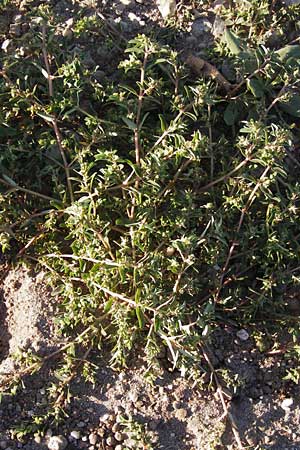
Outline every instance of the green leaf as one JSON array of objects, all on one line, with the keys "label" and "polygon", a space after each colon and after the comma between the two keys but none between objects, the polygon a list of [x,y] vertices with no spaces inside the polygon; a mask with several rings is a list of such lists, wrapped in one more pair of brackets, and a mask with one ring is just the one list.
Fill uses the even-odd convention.
[{"label": "green leaf", "polygon": [[280,49],[275,52],[279,57],[282,62],[284,62],[291,58],[293,58],[299,61],[300,59],[300,45],[288,45]]},{"label": "green leaf", "polygon": [[47,122],[53,123],[54,122],[54,118],[51,116],[45,113],[37,112],[36,113],[37,115],[42,118]]},{"label": "green leaf", "polygon": [[148,112],[146,113],[145,113],[139,125],[139,128],[140,130],[143,126],[145,121],[149,115],[150,113]]},{"label": "green leaf", "polygon": [[141,294],[141,289],[139,288],[137,288],[135,294],[135,302],[138,303],[140,302]]},{"label": "green leaf", "polygon": [[247,84],[248,88],[256,98],[260,98],[264,96],[265,92],[265,86],[261,79],[256,78],[252,78],[249,80],[247,80]]},{"label": "green leaf", "polygon": [[11,127],[7,126],[0,126],[0,137],[6,137],[15,136],[17,134],[17,130]]},{"label": "green leaf", "polygon": [[294,94],[289,100],[285,102],[280,102],[278,103],[281,109],[288,114],[294,117],[300,117],[300,95]]},{"label": "green leaf", "polygon": [[227,106],[224,112],[223,116],[225,123],[229,126],[231,126],[239,119],[240,115],[240,110],[237,103],[232,101]]},{"label": "green leaf", "polygon": [[112,306],[113,302],[113,298],[111,296],[110,298],[106,303],[104,307],[104,312],[105,314],[109,312]]},{"label": "green leaf", "polygon": [[11,186],[14,187],[18,187],[18,185],[8,176],[4,174],[2,174],[3,179]]},{"label": "green leaf", "polygon": [[162,132],[164,132],[167,128],[168,126],[165,120],[163,115],[161,114],[159,114],[159,116],[161,127]]},{"label": "green leaf", "polygon": [[144,315],[140,307],[136,307],[135,310],[136,315],[138,320],[140,330],[141,329],[142,329],[144,325]]},{"label": "green leaf", "polygon": [[155,316],[154,319],[154,328],[155,332],[158,332],[160,330],[161,322],[161,321],[159,316]]},{"label": "green leaf", "polygon": [[126,125],[127,125],[129,129],[135,131],[137,127],[135,123],[131,120],[126,117],[123,116],[122,119]]},{"label": "green leaf", "polygon": [[116,225],[121,225],[127,227],[135,226],[139,224],[139,222],[133,222],[129,219],[125,217],[121,217],[123,218],[117,218],[115,222]]},{"label": "green leaf", "polygon": [[228,47],[230,51],[233,55],[238,55],[241,51],[241,45],[242,41],[231,31],[227,28],[226,27],[224,34],[224,40]]},{"label": "green leaf", "polygon": [[245,72],[248,73],[252,73],[256,70],[258,69],[259,63],[259,59],[253,52],[249,51],[242,51],[238,56],[239,58],[243,60],[244,68]]},{"label": "green leaf", "polygon": [[43,76],[47,79],[49,78],[49,76],[46,70],[41,66],[40,65],[33,61],[32,64],[39,69]]},{"label": "green leaf", "polygon": [[137,165],[135,164],[131,161],[127,159],[123,159],[125,160],[120,160],[120,162],[123,162],[129,165],[137,176],[140,177],[142,177],[142,173],[141,168]]}]

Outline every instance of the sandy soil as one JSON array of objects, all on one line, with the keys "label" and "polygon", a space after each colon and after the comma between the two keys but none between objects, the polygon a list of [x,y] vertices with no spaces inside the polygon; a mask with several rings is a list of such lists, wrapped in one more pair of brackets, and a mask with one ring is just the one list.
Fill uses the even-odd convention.
[{"label": "sandy soil", "polygon": [[[113,428],[120,415],[130,418],[134,423],[142,425],[154,449],[197,450],[236,448],[230,424],[222,419],[224,411],[213,387],[209,388],[209,376],[200,389],[193,379],[185,380],[178,371],[170,372],[167,357],[162,357],[162,371],[151,386],[144,377],[145,367],[139,358],[124,372],[119,373],[109,369],[106,357],[95,352],[91,357],[96,367],[96,382],[94,386],[78,377],[71,384],[72,399],[66,410],[68,415],[63,423],[57,427],[50,423],[47,437],[42,439],[31,435],[19,440],[13,437],[12,429],[29,423],[33,416],[46,414],[48,406],[47,390],[53,380],[59,361],[55,359],[38,373],[23,378],[23,388],[13,397],[5,394],[0,405],[0,449],[30,449],[47,448],[50,434],[61,435],[67,439],[68,448],[108,449],[113,448],[138,448],[136,441],[130,438],[131,428],[123,424],[129,443],[125,441],[122,446],[115,441]],[[237,426],[238,432],[246,448],[280,450],[287,449],[300,450],[300,437],[299,426],[300,416],[299,387],[282,379],[288,366],[295,362],[284,359],[282,354],[261,353],[249,330],[250,336],[245,342],[236,337],[237,330],[227,327],[214,333],[210,345],[210,358],[218,373],[227,370],[228,406]],[[13,355],[18,351],[30,350],[42,357],[64,344],[56,334],[54,325],[57,300],[45,284],[43,274],[35,274],[21,267],[10,271],[2,282],[0,305],[1,310],[0,325],[1,334],[0,375],[2,381],[19,367]],[[91,435],[97,436],[97,443],[91,445],[89,441]],[[229,385],[235,380],[234,385],[241,385],[236,391]],[[288,399],[290,406],[284,410],[284,402]],[[78,439],[73,438],[74,432],[79,432]],[[106,444],[110,437],[114,445]]]}]

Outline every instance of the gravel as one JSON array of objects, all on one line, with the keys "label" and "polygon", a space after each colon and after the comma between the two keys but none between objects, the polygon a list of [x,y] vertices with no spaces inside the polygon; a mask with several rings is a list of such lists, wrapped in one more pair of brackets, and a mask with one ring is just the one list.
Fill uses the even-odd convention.
[{"label": "gravel", "polygon": [[63,436],[61,435],[57,435],[59,436],[51,436],[48,442],[48,449],[51,450],[63,450],[67,447],[68,443],[67,439]]}]

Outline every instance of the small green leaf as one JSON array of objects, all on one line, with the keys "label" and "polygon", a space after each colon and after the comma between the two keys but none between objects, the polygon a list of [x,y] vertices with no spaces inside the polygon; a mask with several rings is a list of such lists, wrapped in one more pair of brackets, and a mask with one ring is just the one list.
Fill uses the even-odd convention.
[{"label": "small green leaf", "polygon": [[7,126],[0,126],[0,137],[6,137],[15,136],[17,134],[17,130],[11,127]]},{"label": "small green leaf", "polygon": [[3,179],[11,186],[14,187],[18,187],[18,185],[8,176],[4,174],[2,174]]},{"label": "small green leaf", "polygon": [[118,272],[119,270],[120,279],[123,284],[126,280],[126,275],[124,267],[119,267]]},{"label": "small green leaf", "polygon": [[49,76],[46,70],[41,66],[35,62],[32,62],[33,65],[38,68],[45,78],[48,79],[49,77]]},{"label": "small green leaf", "polygon": [[54,118],[51,116],[45,113],[37,112],[36,113],[37,115],[42,118],[47,122],[53,123],[54,122]]},{"label": "small green leaf", "polygon": [[162,132],[164,132],[167,128],[167,124],[165,120],[163,115],[161,114],[159,114],[160,123]]},{"label": "small green leaf", "polygon": [[223,116],[225,123],[229,126],[231,126],[239,119],[240,115],[240,110],[237,103],[232,101],[227,106],[224,112]]},{"label": "small green leaf", "polygon": [[159,316],[155,316],[154,321],[154,328],[155,332],[158,332],[160,328],[161,323],[160,318]]},{"label": "small green leaf", "polygon": [[295,117],[300,117],[300,95],[296,95],[295,93],[289,100],[285,102],[279,102],[279,105],[282,110],[288,114]]},{"label": "small green leaf", "polygon": [[275,52],[279,57],[282,62],[284,62],[291,58],[293,58],[299,61],[300,61],[300,45],[288,45],[280,49]]},{"label": "small green leaf", "polygon": [[139,125],[139,129],[141,129],[143,126],[145,121],[149,115],[151,113],[147,112],[143,117]]},{"label": "small green leaf", "polygon": [[135,294],[135,302],[138,303],[140,302],[141,294],[141,289],[139,288],[137,288]]},{"label": "small green leaf", "polygon": [[136,307],[135,310],[139,325],[139,328],[142,329],[144,325],[144,315],[140,307]]},{"label": "small green leaf", "polygon": [[237,55],[241,52],[241,40],[231,31],[227,28],[226,27],[224,34],[224,39],[229,49],[232,54]]},{"label": "small green leaf", "polygon": [[113,298],[111,296],[108,301],[106,303],[104,307],[104,312],[105,314],[109,312],[112,306],[113,302]]},{"label": "small green leaf", "polygon": [[253,79],[247,80],[247,85],[249,89],[256,98],[260,98],[264,96],[265,92],[265,86],[261,79],[255,78],[251,78]]},{"label": "small green leaf", "polygon": [[133,226],[138,225],[138,222],[132,222],[131,220],[124,217],[125,218],[117,218],[115,222],[116,225],[120,225],[124,226],[129,227]]},{"label": "small green leaf", "polygon": [[139,166],[135,164],[131,161],[127,159],[123,160],[120,161],[126,163],[127,163],[138,177],[142,177],[142,173],[140,168]]},{"label": "small green leaf", "polygon": [[135,131],[137,127],[135,123],[131,120],[126,117],[123,116],[122,118],[123,122],[127,125],[129,129]]}]

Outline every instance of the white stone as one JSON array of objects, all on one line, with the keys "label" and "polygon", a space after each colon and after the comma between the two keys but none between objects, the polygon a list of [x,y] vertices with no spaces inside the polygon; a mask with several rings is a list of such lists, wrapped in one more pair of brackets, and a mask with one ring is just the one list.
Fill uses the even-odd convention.
[{"label": "white stone", "polygon": [[74,430],[70,433],[70,435],[71,437],[76,440],[80,439],[80,435],[81,435],[80,431]]},{"label": "white stone", "polygon": [[282,409],[285,409],[283,410],[288,411],[293,404],[293,399],[291,398],[287,398],[283,400],[281,404]]},{"label": "white stone", "polygon": [[129,12],[128,15],[128,19],[133,22],[136,21],[136,22],[140,22],[140,18],[134,13],[133,12]]},{"label": "white stone", "polygon": [[90,444],[95,445],[97,442],[98,438],[97,434],[93,433],[92,432],[89,436],[89,440]]},{"label": "white stone", "polygon": [[57,435],[59,436],[51,436],[48,442],[48,449],[51,450],[63,450],[67,447],[68,443],[65,437],[61,435]]},{"label": "white stone", "polygon": [[99,420],[101,420],[99,421],[103,423],[106,422],[109,418],[110,417],[108,413],[104,414],[103,416],[101,416]]},{"label": "white stone", "polygon": [[171,16],[175,15],[176,11],[176,0],[158,0],[158,8],[163,18],[165,19]]},{"label": "white stone", "polygon": [[134,403],[136,403],[138,400],[138,394],[135,392],[130,392],[129,395],[129,400]]},{"label": "white stone", "polygon": [[74,23],[74,18],[72,17],[68,19],[65,23],[66,26],[68,27],[72,27]]},{"label": "white stone", "polygon": [[249,333],[244,329],[240,329],[242,330],[239,330],[236,334],[239,339],[243,341],[245,341],[249,339]]},{"label": "white stone", "polygon": [[14,21],[16,23],[21,23],[23,18],[22,15],[19,14],[15,16]]},{"label": "white stone", "polygon": [[67,38],[71,38],[73,35],[73,33],[71,29],[69,28],[65,28],[62,33],[63,37]]},{"label": "white stone", "polygon": [[11,41],[9,39],[5,39],[7,40],[4,40],[1,46],[1,49],[5,52],[6,52],[9,45]]}]

